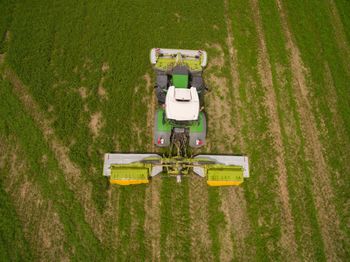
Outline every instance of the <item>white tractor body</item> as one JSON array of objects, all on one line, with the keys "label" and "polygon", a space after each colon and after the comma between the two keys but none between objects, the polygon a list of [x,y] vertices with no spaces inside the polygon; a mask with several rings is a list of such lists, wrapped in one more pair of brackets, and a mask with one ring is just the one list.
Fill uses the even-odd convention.
[{"label": "white tractor body", "polygon": [[179,121],[190,121],[197,120],[199,115],[200,107],[200,103],[198,95],[196,88],[192,87],[190,89],[178,88],[173,87],[175,86],[170,86],[167,93],[166,97],[165,108],[167,120],[168,119]]}]

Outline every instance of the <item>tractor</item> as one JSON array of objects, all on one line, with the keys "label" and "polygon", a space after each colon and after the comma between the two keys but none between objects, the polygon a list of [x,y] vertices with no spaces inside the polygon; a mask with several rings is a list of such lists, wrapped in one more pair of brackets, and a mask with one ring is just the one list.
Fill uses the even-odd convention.
[{"label": "tractor", "polygon": [[194,174],[206,178],[208,186],[238,186],[249,176],[248,156],[232,155],[194,154],[206,144],[207,124],[204,108],[204,96],[207,88],[203,79],[203,72],[207,64],[207,52],[200,50],[193,50],[154,48],[150,52],[150,61],[153,66],[156,77],[155,86],[155,92],[158,102],[154,117],[153,142],[156,146],[165,150],[162,155],[153,153],[140,154],[126,153],[105,153],[103,175],[109,178],[111,184],[126,185],[142,184],[149,183],[152,177],[159,175],[174,177],[179,184],[183,177],[188,177]]}]

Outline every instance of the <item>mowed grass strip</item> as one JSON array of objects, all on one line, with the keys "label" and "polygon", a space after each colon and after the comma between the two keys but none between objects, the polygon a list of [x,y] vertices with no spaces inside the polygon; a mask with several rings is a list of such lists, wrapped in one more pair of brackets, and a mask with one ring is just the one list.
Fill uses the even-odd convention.
[{"label": "mowed grass strip", "polygon": [[[206,94],[205,101],[208,130],[206,147],[201,150],[209,154],[239,153],[232,148],[237,148],[237,142],[235,138],[239,133],[235,125],[231,121],[230,117],[233,110],[231,100],[231,83],[230,72],[228,64],[229,60],[225,55],[227,55],[226,44],[222,38],[222,43],[214,43],[206,48],[210,59],[209,64],[205,71],[205,80],[211,91]],[[240,237],[245,235],[244,229],[240,231],[238,236],[234,233],[239,230],[236,224],[240,220],[244,220],[244,206],[237,203],[239,199],[235,199],[236,193],[233,197],[237,202],[232,203],[232,193],[230,190],[223,190],[216,188],[211,188],[205,184],[206,189],[208,196],[208,222],[209,234],[211,242],[211,249],[213,258],[217,261],[238,255],[239,251],[233,251],[234,243],[238,243],[240,245],[244,245],[243,241]],[[237,208],[234,212],[236,216],[232,217],[230,210]],[[236,241],[232,243],[232,234],[234,234]]]},{"label": "mowed grass strip", "polygon": [[262,17],[262,21],[268,52],[270,59],[273,81],[273,87],[276,95],[278,107],[278,112],[285,155],[288,178],[288,188],[294,223],[295,235],[289,237],[296,237],[298,247],[294,257],[302,260],[307,259],[324,259],[323,243],[317,218],[316,211],[311,188],[311,174],[310,165],[303,148],[305,147],[305,139],[302,134],[300,118],[295,97],[292,86],[292,73],[290,67],[290,62],[279,14],[277,8],[276,2],[272,1],[261,1],[259,5]]},{"label": "mowed grass strip", "polygon": [[282,232],[280,242],[283,254],[283,257],[294,258],[295,260],[295,254],[296,246],[293,218],[291,213],[290,200],[287,184],[288,175],[287,171],[281,131],[281,124],[279,118],[278,105],[275,91],[273,85],[273,80],[271,67],[268,52],[267,50],[265,37],[262,26],[262,20],[259,5],[259,1],[255,0],[250,1],[259,40],[259,48],[258,69],[260,78],[262,83],[262,87],[266,90],[265,101],[271,120],[270,123],[270,128],[274,141],[274,147],[276,151],[276,167],[278,171],[279,196],[281,201],[282,209],[282,224],[281,222]]},{"label": "mowed grass strip", "polygon": [[210,237],[208,224],[209,224],[208,192],[208,186],[205,180],[201,177],[193,175],[189,180],[189,203],[190,221],[189,225],[191,241],[190,245],[191,253],[191,260],[196,261],[200,260],[211,261],[213,260],[212,254],[210,251],[212,246]]},{"label": "mowed grass strip", "polygon": [[[324,148],[328,168],[327,172],[333,188],[334,198],[330,200],[335,205],[339,221],[341,232],[334,232],[334,235],[339,239],[335,241],[335,257],[343,259],[349,256],[350,244],[350,231],[348,225],[350,218],[350,213],[348,212],[348,201],[350,194],[350,190],[348,186],[350,182],[350,177],[346,175],[350,172],[349,164],[350,158],[349,148],[350,126],[350,99],[348,95],[348,84],[350,80],[350,76],[346,68],[347,61],[343,61],[344,57],[337,43],[330,16],[329,7],[326,2],[312,1],[284,1],[290,23],[291,29],[301,53],[305,65],[310,69],[310,79],[313,83],[311,87],[309,99],[312,107],[312,111],[315,117],[320,139]],[[345,24],[346,19],[342,18]]]},{"label": "mowed grass strip", "polygon": [[[31,118],[26,115],[24,108],[13,93],[12,88],[9,83],[2,80],[0,92],[2,98],[0,102],[0,130],[3,135],[7,136],[10,134],[15,135],[28,161],[30,176],[39,186],[44,197],[52,201],[54,208],[56,209],[60,219],[64,226],[64,230],[66,237],[65,248],[72,258],[72,259],[83,260],[89,259],[102,260],[106,259],[106,253],[104,248],[95,236],[84,218],[84,212],[81,206],[74,196],[73,192],[69,189],[62,173],[54,156],[46,142],[44,140],[41,132],[36,126]],[[40,164],[45,154],[47,161],[45,166]]]},{"label": "mowed grass strip", "polygon": [[237,51],[238,65],[238,70],[240,79],[239,92],[240,96],[239,99],[242,106],[241,115],[242,123],[243,148],[249,157],[251,177],[243,184],[245,196],[248,203],[247,210],[252,233],[248,239],[249,245],[252,245],[256,251],[256,260],[281,259],[282,250],[279,244],[279,240],[281,236],[281,204],[278,198],[278,180],[277,182],[278,173],[275,166],[276,152],[273,146],[273,139],[269,129],[270,125],[270,121],[265,104],[265,91],[262,87],[257,68],[258,58],[258,43],[257,34],[250,7],[243,1],[233,1],[229,3],[229,13],[232,18],[232,29],[234,41],[234,45]]},{"label": "mowed grass strip", "polygon": [[212,255],[215,261],[220,261],[220,256],[222,247],[221,246],[220,235],[221,237],[222,228],[226,225],[225,218],[224,214],[220,208],[221,205],[220,190],[219,188],[211,187],[208,190],[208,208],[209,212],[208,223],[210,238],[211,236],[212,245],[211,249]]},{"label": "mowed grass strip", "polygon": [[162,182],[160,198],[161,200],[161,219],[160,232],[161,236],[160,243],[160,250],[161,260],[168,261],[174,260],[187,261],[191,259],[191,252],[190,224],[189,199],[189,181],[185,177],[180,184],[176,183],[175,177],[165,177]]},{"label": "mowed grass strip", "polygon": [[134,186],[115,186],[114,190],[119,190],[119,204],[118,210],[119,214],[118,219],[118,236],[116,240],[118,244],[116,250],[116,257],[118,261],[134,261],[145,260],[149,255],[148,250],[146,249],[144,225],[145,217],[144,205],[145,189],[146,185],[138,185]]}]

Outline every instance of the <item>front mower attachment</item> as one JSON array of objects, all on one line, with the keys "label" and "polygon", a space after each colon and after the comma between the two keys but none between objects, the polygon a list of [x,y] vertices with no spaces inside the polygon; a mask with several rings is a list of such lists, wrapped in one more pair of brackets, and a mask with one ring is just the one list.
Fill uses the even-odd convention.
[{"label": "front mower attachment", "polygon": [[201,72],[207,64],[207,53],[203,50],[192,50],[176,49],[156,48],[152,48],[150,54],[150,58],[151,64],[153,64],[156,69],[162,71],[166,71],[171,70],[174,66],[179,65],[184,65],[188,67],[192,72]]}]

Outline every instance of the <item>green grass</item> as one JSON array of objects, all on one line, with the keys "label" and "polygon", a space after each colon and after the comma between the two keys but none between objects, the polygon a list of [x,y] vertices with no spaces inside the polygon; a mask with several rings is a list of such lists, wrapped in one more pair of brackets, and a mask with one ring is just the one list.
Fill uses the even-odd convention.
[{"label": "green grass", "polygon": [[[301,52],[301,55],[306,65],[310,70],[310,79],[313,83],[311,91],[313,95],[311,101],[318,127],[321,131],[325,125],[326,132],[321,132],[321,140],[327,153],[326,160],[329,167],[330,177],[335,195],[334,201],[340,221],[340,226],[346,237],[339,244],[339,255],[344,258],[348,257],[350,244],[349,239],[350,231],[347,225],[350,217],[348,212],[343,212],[346,208],[346,202],[350,195],[350,190],[348,186],[350,182],[350,177],[344,174],[350,174],[349,165],[350,155],[348,150],[350,133],[350,99],[348,95],[348,84],[350,80],[350,76],[345,66],[349,61],[342,61],[344,58],[336,42],[329,15],[329,8],[327,2],[311,1],[306,2],[298,1],[286,1],[286,5],[290,19],[292,32],[294,33],[296,40]],[[334,87],[330,87],[326,79],[326,74],[325,63],[328,64]],[[339,120],[335,120],[335,116],[330,107],[336,108]],[[327,99],[332,95],[336,103]],[[334,88],[333,95],[328,89]],[[318,13],[313,11],[318,9]]]},{"label": "green grass", "polygon": [[163,178],[160,195],[161,203],[161,219],[160,230],[161,260],[164,261],[172,260],[189,261],[191,257],[190,250],[191,245],[189,231],[190,222],[189,203],[189,183],[188,179],[184,179],[181,184],[176,184],[175,179]]},{"label": "green grass", "polygon": [[220,243],[220,229],[222,229],[226,222],[225,221],[224,215],[222,211],[220,210],[221,202],[220,198],[219,189],[217,188],[209,188],[208,192],[208,196],[209,200],[208,199],[209,220],[208,218],[209,233],[211,238],[212,244],[212,253],[215,260],[216,261],[220,261],[220,252],[221,248]]},{"label": "green grass", "polygon": [[29,244],[24,234],[23,230],[23,226],[21,222],[18,217],[11,199],[7,193],[4,189],[3,184],[3,178],[7,170],[8,166],[4,166],[6,167],[0,169],[0,256],[2,260],[7,261],[32,261],[34,258],[33,253]]},{"label": "green grass", "polygon": [[[120,187],[119,198],[119,205],[118,228],[120,229],[118,233],[118,247],[116,251],[116,259],[119,261],[134,261],[145,260],[148,256],[146,248],[147,243],[145,241],[145,232],[143,227],[145,218],[144,206],[145,188],[144,184],[133,187]],[[130,254],[137,254],[137,256],[130,256]]]},{"label": "green grass", "polygon": [[342,25],[343,23],[343,28],[347,38],[347,41],[349,44],[350,40],[350,18],[348,14],[349,14],[350,10],[350,5],[349,1],[343,0],[335,0],[334,2],[336,6],[341,19]]},{"label": "green grass", "polygon": [[[84,216],[84,212],[81,206],[75,198],[74,194],[68,187],[61,170],[60,170],[52,152],[45,141],[43,140],[41,131],[35,125],[32,119],[28,116],[23,107],[13,93],[11,85],[7,82],[1,80],[0,94],[2,98],[0,101],[0,135],[7,137],[11,134],[15,136],[20,146],[25,158],[28,162],[29,166],[28,176],[39,185],[41,191],[44,197],[52,201],[61,221],[62,221],[67,239],[64,245],[67,252],[71,255],[73,259],[79,260],[90,259],[102,260],[106,259],[106,253],[104,248],[95,236],[90,227],[86,222]],[[46,166],[41,165],[41,160],[44,155],[48,156]]]},{"label": "green grass", "polygon": [[[233,126],[241,118],[241,133],[236,134],[235,141],[242,135],[243,145],[225,143],[227,137],[211,137],[211,147],[215,153],[247,153],[250,160],[251,176],[243,185],[250,231],[244,244],[249,249],[243,252],[253,260],[286,260],[286,254],[279,243],[282,233],[281,202],[278,190],[279,175],[275,163],[277,153],[274,149],[274,139],[269,129],[272,120],[265,105],[266,91],[262,85],[258,69],[259,44],[250,4],[242,0],[229,1],[228,15],[232,21],[232,29],[238,61],[229,61],[224,1],[202,1],[166,0],[158,2],[152,0],[122,1],[103,0],[98,2],[64,1],[59,2],[30,0],[20,2],[5,0],[0,3],[0,54],[7,52],[5,66],[12,68],[23,82],[47,119],[51,119],[54,134],[68,150],[70,158],[82,172],[81,182],[92,187],[92,202],[101,215],[109,212],[107,203],[109,190],[118,196],[118,202],[114,203],[117,221],[105,221],[104,229],[108,243],[101,243],[85,220],[84,211],[74,192],[70,189],[50,147],[45,141],[42,133],[6,81],[0,81],[0,136],[17,144],[29,166],[28,175],[40,188],[44,197],[53,202],[65,232],[65,251],[72,260],[147,260],[151,253],[144,225],[146,214],[144,208],[145,186],[107,188],[105,179],[101,176],[103,154],[107,152],[147,152],[152,141],[148,126],[147,111],[154,91],[146,88],[145,73],[155,79],[148,58],[150,47],[206,49],[210,59],[220,54],[210,45],[218,44],[223,48],[225,63],[223,68],[214,67],[204,74],[207,78],[211,73],[226,78],[231,87],[235,81],[230,74],[230,63],[236,62],[240,80],[239,92],[242,109],[230,111]],[[325,1],[294,1],[283,1],[292,34],[301,53],[302,59],[311,74],[307,78],[310,95],[310,102],[325,153],[335,197],[334,202],[344,237],[339,244],[338,257],[345,260],[349,255],[350,246],[349,215],[347,202],[350,197],[349,182],[350,99],[348,93],[349,74],[347,64],[337,44],[330,20],[329,4]],[[314,196],[312,180],[314,164],[305,157],[309,138],[304,137],[298,103],[293,89],[289,55],[276,3],[271,0],[262,0],[259,4],[277,101],[278,120],[281,127],[291,209],[294,225],[297,248],[295,256],[302,260],[308,258],[319,261],[326,260]],[[189,204],[189,185],[187,179],[179,186],[174,180],[165,178],[160,187],[160,247],[161,260],[191,260],[191,238]],[[14,220],[13,225],[0,228],[4,257],[12,248],[14,258],[31,260],[36,257],[24,236],[9,196],[0,185],[0,191],[3,226]],[[218,262],[223,251],[221,234],[227,223],[225,215],[221,210],[221,195],[227,191],[208,187],[208,228],[212,246],[208,252]],[[349,2],[344,0],[335,0],[349,46],[350,37]],[[91,115],[102,112],[102,127],[95,137],[89,126]],[[235,103],[234,90],[230,88],[227,97],[219,97],[223,103]],[[212,112],[208,112],[208,129],[218,121]],[[334,83],[334,89],[330,89],[327,79],[326,63]],[[107,97],[100,97],[98,89],[102,82]],[[39,164],[43,154],[48,156],[47,167]],[[224,145],[225,152],[218,151],[219,143]],[[81,96],[80,89],[86,90],[86,97]],[[234,243],[237,238],[230,232]],[[234,250],[233,258],[239,260]]]},{"label": "green grass", "polygon": [[253,233],[249,238],[247,243],[256,249],[255,258],[260,261],[267,260],[280,260],[282,252],[278,242],[281,235],[281,222],[279,214],[281,207],[276,189],[278,185],[277,180],[278,174],[274,162],[276,155],[275,149],[272,147],[273,139],[269,130],[270,121],[265,104],[265,92],[258,74],[258,43],[257,32],[254,24],[252,11],[249,5],[244,1],[235,1],[229,3],[229,14],[232,18],[232,28],[234,40],[234,44],[237,51],[238,69],[240,80],[239,92],[242,105],[241,114],[243,139],[246,146],[243,150],[248,154],[251,168],[251,178],[243,185],[245,189],[245,196],[248,204],[247,209],[248,215]]},{"label": "green grass", "polygon": [[8,48],[8,42],[9,34],[8,29],[11,23],[12,19],[12,15],[14,7],[14,1],[10,0],[5,0],[0,3],[0,8],[2,12],[0,19],[0,54],[2,54],[6,52]]},{"label": "green grass", "polygon": [[[301,129],[300,116],[297,110],[296,99],[292,87],[292,73],[290,67],[285,41],[276,41],[276,39],[284,39],[281,23],[275,1],[262,1],[260,5],[263,27],[265,34],[268,52],[271,63],[274,87],[278,104],[278,111],[280,122],[283,143],[285,150],[285,155],[288,178],[287,177],[292,214],[295,221],[295,231],[298,248],[298,254],[303,260],[303,254],[314,255],[316,260],[323,260],[325,259],[321,234],[317,219],[315,206],[312,195],[312,186],[310,164],[306,158],[304,149],[305,145],[305,137],[303,137]],[[311,240],[306,236],[304,230],[309,227],[311,228]],[[300,153],[297,155],[293,154],[296,150]],[[281,75],[278,75],[278,70],[282,70]],[[290,132],[291,129],[295,131]]]}]

